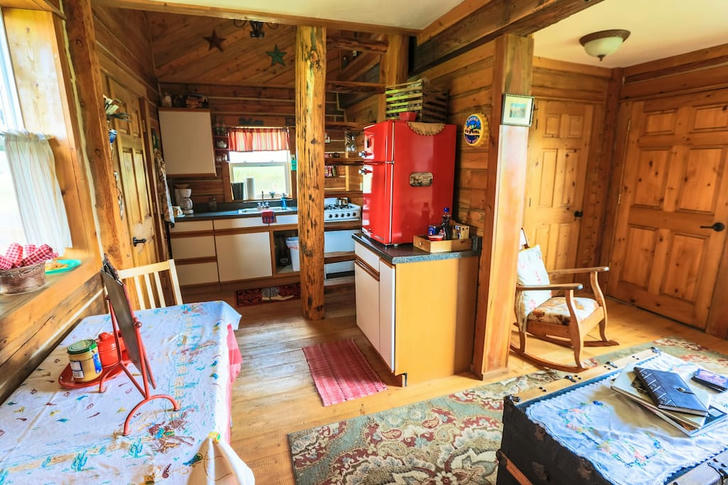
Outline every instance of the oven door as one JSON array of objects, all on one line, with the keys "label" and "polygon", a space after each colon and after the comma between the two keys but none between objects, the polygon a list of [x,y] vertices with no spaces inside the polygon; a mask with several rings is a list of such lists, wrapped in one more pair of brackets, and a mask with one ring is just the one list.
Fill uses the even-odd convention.
[{"label": "oven door", "polygon": [[391,244],[392,238],[392,178],[393,166],[392,162],[375,162],[363,166],[359,171],[362,176],[363,202],[361,210],[363,231],[370,237],[384,244]]}]

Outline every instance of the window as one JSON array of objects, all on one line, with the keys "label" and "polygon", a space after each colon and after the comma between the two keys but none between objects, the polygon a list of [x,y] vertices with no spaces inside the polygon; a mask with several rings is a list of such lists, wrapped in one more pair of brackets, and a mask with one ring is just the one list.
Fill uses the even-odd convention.
[{"label": "window", "polygon": [[290,194],[290,154],[288,150],[280,150],[276,151],[251,151],[245,152],[229,151],[231,183],[245,183],[247,178],[253,178],[255,194],[246,194],[246,198],[251,199],[259,198],[262,191],[267,199],[271,192],[275,192],[275,197],[279,197],[283,194]]},{"label": "window", "polygon": [[[11,172],[4,146],[3,137],[0,135],[0,221],[2,221],[2,231],[0,231],[0,253],[4,253],[8,245],[13,242],[25,243],[26,241]],[[0,16],[0,130],[4,131],[13,130],[18,130],[23,128],[22,120],[8,47],[1,13]]]}]

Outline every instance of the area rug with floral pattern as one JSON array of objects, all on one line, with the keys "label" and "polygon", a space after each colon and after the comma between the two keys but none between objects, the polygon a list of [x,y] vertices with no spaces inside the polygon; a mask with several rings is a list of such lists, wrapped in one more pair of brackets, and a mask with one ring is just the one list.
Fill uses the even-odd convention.
[{"label": "area rug with floral pattern", "polygon": [[[543,371],[469,389],[429,400],[289,434],[288,439],[296,484],[495,484],[497,467],[496,452],[501,442],[503,397],[558,379],[563,373],[552,371]],[[728,357],[681,338],[664,338],[651,343],[631,347],[600,356],[593,363],[604,362],[631,354],[653,346],[685,360],[717,364],[728,369]]]}]

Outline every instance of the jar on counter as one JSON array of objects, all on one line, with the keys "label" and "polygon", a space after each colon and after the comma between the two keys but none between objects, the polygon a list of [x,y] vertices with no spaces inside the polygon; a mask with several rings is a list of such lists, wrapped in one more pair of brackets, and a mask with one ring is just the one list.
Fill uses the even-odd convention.
[{"label": "jar on counter", "polygon": [[74,343],[67,347],[67,351],[74,380],[78,382],[87,382],[96,379],[102,373],[102,366],[98,351],[97,340],[89,339],[85,339]]}]

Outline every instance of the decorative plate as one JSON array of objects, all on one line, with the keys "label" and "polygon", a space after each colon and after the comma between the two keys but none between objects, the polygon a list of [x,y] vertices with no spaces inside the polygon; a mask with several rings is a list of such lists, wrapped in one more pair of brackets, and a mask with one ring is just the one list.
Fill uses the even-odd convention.
[{"label": "decorative plate", "polygon": [[75,268],[81,264],[81,261],[77,259],[59,259],[54,262],[65,266],[63,266],[51,269],[46,269],[45,274],[53,274],[65,272],[69,271]]}]

